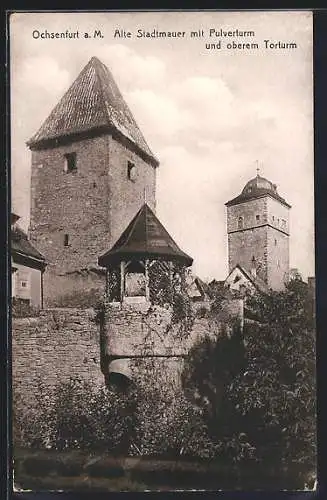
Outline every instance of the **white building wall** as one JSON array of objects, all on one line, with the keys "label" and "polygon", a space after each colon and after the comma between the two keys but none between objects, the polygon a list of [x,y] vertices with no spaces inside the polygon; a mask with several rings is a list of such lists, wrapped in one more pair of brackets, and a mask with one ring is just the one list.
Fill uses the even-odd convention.
[{"label": "white building wall", "polygon": [[15,267],[17,267],[17,271],[12,275],[12,296],[18,298],[29,300],[31,304],[36,307],[41,307],[41,270],[33,269],[24,265],[15,263]]}]

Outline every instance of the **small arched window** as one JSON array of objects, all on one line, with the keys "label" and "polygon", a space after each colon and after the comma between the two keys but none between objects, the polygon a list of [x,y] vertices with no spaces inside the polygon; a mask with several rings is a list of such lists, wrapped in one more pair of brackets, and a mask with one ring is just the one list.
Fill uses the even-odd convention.
[{"label": "small arched window", "polygon": [[238,219],[238,229],[243,229],[243,224],[244,226],[243,222],[243,218],[241,215]]}]

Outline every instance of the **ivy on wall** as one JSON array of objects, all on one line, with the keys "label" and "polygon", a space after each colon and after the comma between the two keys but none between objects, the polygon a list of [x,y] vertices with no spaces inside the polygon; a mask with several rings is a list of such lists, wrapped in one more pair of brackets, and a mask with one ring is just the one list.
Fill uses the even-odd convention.
[{"label": "ivy on wall", "polygon": [[[145,322],[153,311],[152,306],[158,306],[172,310],[171,321],[167,328],[167,332],[174,328],[182,336],[187,336],[192,328],[194,320],[194,314],[191,300],[187,293],[186,274],[186,267],[179,263],[175,263],[157,259],[149,262],[148,267],[148,279],[149,293],[151,306],[144,318]],[[121,280],[119,266],[109,269],[107,277],[107,290],[106,299],[109,303],[120,300],[120,286]]]}]

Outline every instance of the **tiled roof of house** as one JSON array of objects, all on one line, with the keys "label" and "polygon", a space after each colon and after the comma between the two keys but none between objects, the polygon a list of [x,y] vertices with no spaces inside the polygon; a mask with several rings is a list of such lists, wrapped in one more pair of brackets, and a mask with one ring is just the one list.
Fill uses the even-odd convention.
[{"label": "tiled roof of house", "polygon": [[267,285],[260,277],[256,276],[255,277],[243,267],[238,264],[232,269],[232,270],[229,274],[225,281],[226,281],[233,272],[235,268],[238,268],[243,274],[256,288],[258,290],[261,292],[268,292],[268,287]]},{"label": "tiled roof of house", "polygon": [[196,276],[195,281],[201,292],[203,296],[207,296],[208,294],[208,284],[206,283],[198,277],[197,278]]},{"label": "tiled roof of house", "polygon": [[123,97],[120,92],[109,69],[96,57],[92,57],[65,94],[52,111],[39,130],[27,143],[31,147],[43,142],[62,137],[92,130],[107,128],[113,129],[133,143],[154,161],[158,163],[148,145]]},{"label": "tiled roof of house", "polygon": [[186,281],[187,291],[190,297],[197,298],[206,299],[208,295],[207,292],[207,284],[203,281],[197,276],[194,276],[192,272],[191,272],[186,276]]},{"label": "tiled roof of house", "polygon": [[44,261],[45,264],[45,259],[41,253],[34,247],[28,239],[27,234],[20,228],[17,226],[11,230],[11,250],[13,255],[16,252],[25,256],[37,259],[39,261]]},{"label": "tiled roof of house", "polygon": [[15,224],[20,218],[20,216],[19,216],[13,212],[11,212],[11,224]]},{"label": "tiled roof of house", "polygon": [[192,265],[193,259],[181,250],[169,234],[148,205],[144,204],[123,232],[112,248],[98,259],[99,265],[106,267],[111,261],[117,261],[132,257],[156,258],[160,257],[169,260],[176,260],[181,262],[188,266]]}]

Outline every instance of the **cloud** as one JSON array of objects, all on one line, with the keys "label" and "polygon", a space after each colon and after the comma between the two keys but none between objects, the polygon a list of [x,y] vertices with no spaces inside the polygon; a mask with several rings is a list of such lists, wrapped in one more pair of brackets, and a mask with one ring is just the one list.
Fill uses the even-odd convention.
[{"label": "cloud", "polygon": [[[248,179],[255,175],[256,159],[263,163],[262,174],[279,185],[280,193],[293,205],[292,214],[294,221],[300,220],[302,226],[293,225],[291,246],[294,250],[292,260],[298,267],[310,267],[312,234],[305,236],[312,224],[311,142],[310,129],[310,82],[308,78],[307,43],[303,43],[291,58],[271,53],[262,57],[243,55],[200,55],[187,45],[172,51],[164,42],[151,40],[144,44],[127,40],[110,44],[95,40],[77,44],[46,41],[42,44],[25,35],[29,30],[17,27],[14,38],[16,44],[12,111],[15,123],[12,139],[12,152],[14,195],[20,205],[26,205],[29,192],[27,178],[30,162],[24,143],[38,128],[90,57],[95,55],[109,67],[138,124],[151,148],[159,159],[157,201],[159,217],[180,246],[195,258],[195,271],[201,275],[222,278],[226,275],[226,249],[225,202],[238,194]],[[267,24],[254,16],[254,29],[267,38]],[[283,14],[271,27],[284,37],[286,33]],[[56,30],[63,18],[58,18],[57,23],[47,21],[49,29]],[[93,23],[87,14],[85,23]],[[295,22],[291,15],[288,26]],[[30,27],[35,26],[35,16]]]},{"label": "cloud", "polygon": [[210,105],[218,103],[225,105],[230,106],[233,100],[233,95],[227,85],[222,79],[203,76],[196,76],[194,77],[189,77],[173,86],[173,92],[182,102],[192,106],[203,105],[204,102]]},{"label": "cloud", "polygon": [[24,60],[21,68],[17,70],[17,85],[22,85],[26,88],[33,88],[34,93],[36,89],[41,90],[50,94],[58,95],[69,86],[71,77],[68,71],[60,68],[58,62],[53,58],[46,56],[37,56],[33,57],[30,57]]},{"label": "cloud", "polygon": [[152,144],[158,148],[169,140],[171,145],[189,146],[192,150],[199,148],[205,142],[215,144],[218,140],[222,141],[222,134],[226,136],[228,128],[240,125],[240,110],[237,114],[237,108],[236,100],[224,80],[200,76],[185,78],[171,84],[168,80],[164,88],[135,88],[129,92],[125,96],[137,120]]},{"label": "cloud", "polygon": [[[177,81],[171,84],[167,83],[164,89],[156,90],[134,90],[129,95],[131,104],[134,108],[136,116],[144,116],[144,127],[152,134],[171,139],[171,144],[188,145],[192,150],[201,149],[203,154],[206,146],[210,150],[214,150],[217,143],[227,143],[232,136],[235,147],[248,149],[248,144],[253,143],[253,137],[257,138],[255,142],[259,143],[263,135],[272,129],[280,111],[276,105],[253,94],[253,98],[244,102],[235,88],[222,78],[213,78],[199,75]],[[251,135],[251,140],[246,137]]]},{"label": "cloud", "polygon": [[119,81],[127,88],[147,88],[156,86],[165,80],[166,76],[166,68],[164,62],[157,57],[150,55],[146,55],[142,56],[127,46],[119,44],[103,45],[97,53],[99,58],[110,67],[115,77]]},{"label": "cloud", "polygon": [[241,84],[232,80],[200,74],[182,79],[168,78],[171,72],[162,59],[148,54],[140,55],[128,46],[121,44],[106,45],[99,48],[97,56],[110,67],[117,82],[136,119],[152,147],[160,152],[161,148],[166,146],[168,140],[171,145],[187,146],[194,152],[201,149],[203,155],[205,151],[203,144],[211,145],[209,151],[215,151],[214,143],[226,141],[233,134],[235,147],[248,149],[255,136],[255,148],[259,148],[263,135],[272,133],[278,143],[279,131],[273,128],[280,109],[268,99],[265,100],[253,90],[251,98],[244,102],[238,90]]},{"label": "cloud", "polygon": [[[217,186],[223,186],[224,170],[214,157],[203,159],[203,155],[195,155],[187,149],[181,146],[169,146],[162,150],[161,165],[158,171],[158,189],[157,193],[158,205],[158,215],[180,247],[194,258],[194,271],[203,277],[225,275],[227,270],[226,265],[226,250],[225,209],[224,204],[226,200],[224,190],[217,189]],[[229,148],[225,145],[222,149]]]},{"label": "cloud", "polygon": [[198,76],[187,78],[175,84],[171,90],[172,95],[185,110],[186,108],[191,116],[190,126],[199,133],[205,133],[215,137],[221,128],[235,124],[237,118],[237,114],[235,109],[235,98],[227,83],[222,78],[212,78],[205,76],[198,75]]},{"label": "cloud", "polygon": [[152,90],[147,90],[136,89],[128,94],[126,97],[141,127],[148,131],[149,135],[155,138],[160,137],[162,141],[166,141],[167,139],[190,125],[191,119],[187,109],[182,109],[177,101],[173,99],[168,95],[163,93],[157,93]]}]

